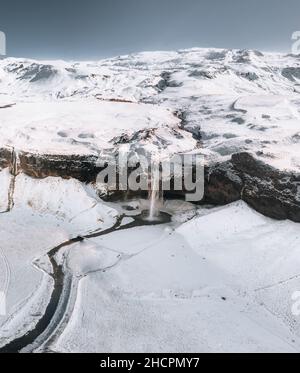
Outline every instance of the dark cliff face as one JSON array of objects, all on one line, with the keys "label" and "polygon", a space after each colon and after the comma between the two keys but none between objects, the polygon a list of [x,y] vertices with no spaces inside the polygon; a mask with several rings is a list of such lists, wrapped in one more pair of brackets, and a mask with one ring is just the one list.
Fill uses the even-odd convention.
[{"label": "dark cliff face", "polygon": [[204,198],[202,202],[204,203],[216,205],[225,205],[237,201],[241,198],[243,187],[243,182],[239,175],[236,172],[231,162],[226,162],[214,165],[213,167],[210,167],[205,170],[205,189]]},{"label": "dark cliff face", "polygon": [[[90,155],[85,156],[83,155],[58,155],[36,154],[25,152],[18,152],[17,157],[17,166],[18,172],[23,172],[27,175],[34,178],[41,179],[52,176],[53,177],[60,177],[64,179],[68,179],[73,178],[86,183],[94,182],[98,174],[101,170],[101,168],[97,167],[97,157]],[[0,169],[8,168],[12,169],[15,156],[13,148],[2,148],[0,151]]]},{"label": "dark cliff face", "polygon": [[2,148],[4,149],[0,149],[0,169],[8,168],[11,167],[12,164],[13,150],[8,148]]},{"label": "dark cliff face", "polygon": [[93,156],[63,155],[46,155],[33,154],[26,152],[22,152],[18,154],[19,160],[19,166],[22,171],[29,176],[36,178],[45,178],[50,176],[55,177],[60,177],[66,179],[73,178],[86,183],[94,182],[101,169],[97,167],[97,158]]},{"label": "dark cliff face", "polygon": [[[291,173],[278,170],[258,160],[248,153],[239,153],[233,155],[230,161],[214,165],[205,169],[205,190],[204,197],[201,203],[216,205],[224,205],[242,199],[256,210],[266,216],[280,220],[289,219],[296,222],[300,222],[300,174]],[[59,155],[42,155],[25,152],[18,152],[18,171],[34,178],[59,177],[67,179],[74,178],[82,182],[88,183],[95,182],[98,174],[102,170],[97,165],[97,157],[93,156]],[[15,158],[13,149],[0,149],[0,168],[14,168],[13,162]],[[165,192],[165,198],[175,197],[184,199],[184,192]],[[124,192],[117,191],[108,198],[120,198]]]},{"label": "dark cliff face", "polygon": [[243,180],[243,184],[242,199],[255,209],[263,214],[276,219],[289,219],[295,221],[300,222],[300,174],[296,174],[287,172],[280,171],[257,160],[247,153],[240,153],[232,156],[232,163],[234,168]]},{"label": "dark cliff face", "polygon": [[233,155],[230,162],[217,165],[207,171],[205,194],[204,202],[215,204],[226,204],[241,199],[247,203],[253,208],[264,215],[279,220],[289,219],[296,222],[300,222],[300,174],[291,173],[278,170],[256,159],[251,155],[247,153],[239,153]]}]

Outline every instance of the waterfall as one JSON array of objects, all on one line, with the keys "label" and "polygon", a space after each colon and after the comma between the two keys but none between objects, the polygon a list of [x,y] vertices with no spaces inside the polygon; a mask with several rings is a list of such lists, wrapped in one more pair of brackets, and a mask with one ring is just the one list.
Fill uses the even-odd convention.
[{"label": "waterfall", "polygon": [[149,174],[149,211],[148,220],[153,221],[157,218],[159,214],[160,190],[160,170],[159,163],[152,163],[151,171]]}]

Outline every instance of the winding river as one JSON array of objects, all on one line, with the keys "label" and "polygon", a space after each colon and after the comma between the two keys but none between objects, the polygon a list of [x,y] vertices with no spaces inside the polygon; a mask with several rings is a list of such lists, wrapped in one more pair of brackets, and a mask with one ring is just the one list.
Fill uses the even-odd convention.
[{"label": "winding river", "polygon": [[[72,283],[72,275],[65,273],[63,264],[58,264],[55,258],[57,253],[63,248],[70,246],[76,243],[81,242],[87,239],[108,235],[118,231],[131,229],[140,226],[158,225],[170,222],[171,216],[165,213],[161,212],[158,220],[149,221],[143,213],[139,215],[131,216],[125,214],[120,216],[112,227],[102,231],[97,231],[88,235],[76,237],[64,242],[50,250],[47,254],[52,267],[52,275],[54,282],[54,287],[48,304],[44,314],[39,320],[34,329],[10,342],[0,349],[0,353],[18,353],[27,350],[24,352],[33,352],[46,343],[56,330],[63,318],[67,309],[71,291]],[[122,225],[122,222],[125,217],[132,218],[132,222]]]}]

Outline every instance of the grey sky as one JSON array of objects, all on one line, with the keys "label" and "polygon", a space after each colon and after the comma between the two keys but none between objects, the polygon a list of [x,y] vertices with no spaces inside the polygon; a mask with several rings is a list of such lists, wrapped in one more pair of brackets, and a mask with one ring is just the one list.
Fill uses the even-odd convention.
[{"label": "grey sky", "polygon": [[300,30],[300,0],[133,0],[0,0],[0,29],[7,34],[7,51],[9,55],[42,58],[93,59],[145,50],[173,49],[195,47],[250,48],[269,50],[289,51],[291,47],[291,35],[293,31]]}]

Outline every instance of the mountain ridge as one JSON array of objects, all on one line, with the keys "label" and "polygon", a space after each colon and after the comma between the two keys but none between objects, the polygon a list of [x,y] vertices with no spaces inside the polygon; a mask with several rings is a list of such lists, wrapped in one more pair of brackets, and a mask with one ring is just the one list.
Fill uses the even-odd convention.
[{"label": "mountain ridge", "polygon": [[[57,161],[53,163],[53,153],[70,163],[70,170],[74,169],[74,175],[82,181],[82,174],[86,176],[86,169],[95,169],[93,157],[106,152],[117,153],[122,145],[134,152],[137,146],[169,154],[193,152],[204,156],[207,170],[206,200],[218,204],[229,203],[243,197],[258,210],[271,217],[300,219],[299,181],[300,163],[299,144],[300,138],[300,59],[296,56],[277,53],[263,53],[251,50],[195,49],[170,52],[145,52],[91,62],[39,61],[9,58],[0,61],[0,128],[3,156],[10,154],[9,147],[23,155],[23,167],[30,175],[71,176],[63,173],[66,167]],[[69,158],[73,154],[74,158],[88,160],[83,170]],[[263,163],[265,172],[255,176]],[[244,193],[246,184],[254,193]],[[7,165],[10,161],[6,159],[1,163]],[[261,195],[265,195],[265,202],[261,201]],[[270,194],[275,201],[270,202]],[[272,203],[278,205],[274,210]]]}]

